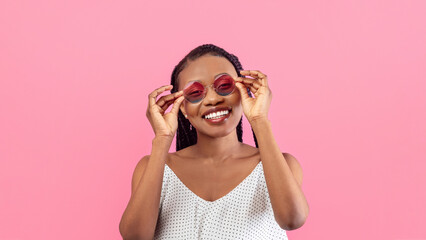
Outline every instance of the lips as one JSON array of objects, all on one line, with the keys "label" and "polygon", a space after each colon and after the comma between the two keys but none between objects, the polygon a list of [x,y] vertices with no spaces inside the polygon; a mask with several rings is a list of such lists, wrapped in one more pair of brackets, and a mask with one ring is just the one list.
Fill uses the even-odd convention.
[{"label": "lips", "polygon": [[227,120],[230,116],[232,111],[232,108],[228,107],[213,107],[204,112],[202,115],[203,120],[210,124],[214,125],[221,124]]},{"label": "lips", "polygon": [[226,112],[221,111],[219,111],[223,113],[221,113],[218,115],[214,117],[214,115],[212,118],[212,114],[206,115],[205,119],[204,117],[204,121],[205,121],[210,124],[215,125],[221,124],[227,120],[230,116],[231,115],[231,111],[224,111]]},{"label": "lips", "polygon": [[223,112],[229,112],[225,115],[229,115],[229,114],[232,110],[231,108],[227,107],[213,107],[215,108],[211,108],[203,113],[202,116],[202,118],[206,119],[206,116],[211,119],[212,118],[223,115]]}]

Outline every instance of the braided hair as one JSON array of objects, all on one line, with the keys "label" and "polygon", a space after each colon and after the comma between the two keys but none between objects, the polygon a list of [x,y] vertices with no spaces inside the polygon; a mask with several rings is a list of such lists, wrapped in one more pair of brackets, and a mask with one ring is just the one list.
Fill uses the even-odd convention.
[{"label": "braided hair", "polygon": [[[239,77],[241,77],[240,70],[243,70],[242,66],[240,62],[236,56],[230,53],[219,47],[212,44],[204,44],[197,47],[188,53],[175,67],[172,73],[171,80],[171,85],[173,85],[172,93],[177,92],[178,86],[178,76],[181,71],[187,66],[190,61],[194,61],[200,57],[206,55],[216,56],[219,57],[223,57],[230,61],[236,70]],[[178,118],[178,127],[176,135],[176,151],[180,150],[197,143],[197,133],[195,128],[191,126],[189,120],[184,117],[183,113],[179,109]],[[242,137],[243,133],[242,126],[242,118],[241,118],[236,128],[237,137],[239,142],[243,142]],[[254,139],[256,147],[258,147],[257,139],[252,129]],[[248,88],[247,87],[247,91],[250,97],[252,96]]]}]

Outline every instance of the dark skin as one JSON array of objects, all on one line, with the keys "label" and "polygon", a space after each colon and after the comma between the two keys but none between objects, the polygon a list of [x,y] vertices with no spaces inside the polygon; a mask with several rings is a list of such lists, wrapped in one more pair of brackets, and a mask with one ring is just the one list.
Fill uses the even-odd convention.
[{"label": "dark skin", "polygon": [[[214,201],[224,196],[231,191],[249,175],[259,162],[260,158],[258,150],[253,147],[238,141],[235,129],[243,113],[243,109],[241,103],[241,96],[237,88],[232,94],[225,96],[220,96],[211,88],[209,88],[205,97],[201,102],[194,104],[185,100],[179,108],[197,130],[197,144],[189,147],[170,155],[167,164],[188,188],[198,196],[207,201]],[[205,85],[210,85],[214,80],[213,76],[222,73],[227,73],[235,79],[238,75],[232,64],[224,58],[206,56],[198,59],[187,66],[179,75],[179,89],[182,89],[189,81],[198,80]],[[231,116],[222,124],[218,125],[213,125],[206,122],[202,117],[203,113],[213,107],[225,107],[223,106],[232,108]]]},{"label": "dark skin", "polygon": [[[301,167],[296,158],[288,153],[282,153],[275,142],[268,117],[268,112],[272,96],[267,80],[267,76],[259,71],[250,70],[239,72],[245,77],[239,77],[233,65],[225,58],[215,56],[205,55],[188,64],[178,77],[179,91],[156,99],[159,94],[172,89],[171,85],[161,87],[153,91],[149,96],[147,115],[155,133],[151,154],[143,158],[138,164],[133,175],[132,184],[132,196],[126,209],[120,224],[120,230],[123,236],[153,236],[158,215],[159,196],[161,192],[161,183],[165,163],[169,166],[184,184],[196,195],[206,201],[215,201],[226,195],[236,187],[251,173],[261,160],[276,222],[285,230],[291,230],[301,227],[306,220],[309,210],[308,204],[301,188],[303,175]],[[195,104],[184,100],[182,89],[190,81],[199,80],[205,86],[212,84],[215,76],[221,73],[226,73],[234,78],[237,87],[232,94],[225,96],[218,95],[212,88],[208,88],[205,98],[200,102]],[[177,116],[179,108],[197,130],[198,143],[174,153],[167,153],[177,129]],[[243,113],[247,118],[257,137],[259,149],[237,141],[236,128]],[[228,119],[220,124],[212,124],[202,118],[204,112],[214,107],[227,107],[233,109]],[[256,98],[249,97],[245,88],[250,89]],[[136,213],[142,211],[146,212],[144,216]],[[165,112],[171,105],[171,112]]]}]

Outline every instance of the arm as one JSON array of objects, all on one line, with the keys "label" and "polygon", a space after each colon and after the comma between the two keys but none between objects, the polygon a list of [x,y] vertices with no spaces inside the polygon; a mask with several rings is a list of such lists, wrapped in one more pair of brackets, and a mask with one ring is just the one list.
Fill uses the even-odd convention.
[{"label": "arm", "polygon": [[270,123],[267,119],[258,119],[250,123],[258,141],[259,150],[264,170],[265,177],[275,218],[278,224],[285,230],[293,230],[302,226],[306,221],[309,211],[309,206],[301,188],[302,180],[302,170],[300,165],[294,157],[288,153],[282,154],[273,136]]},{"label": "arm", "polygon": [[[162,185],[164,171],[167,155],[177,128],[177,116],[179,107],[183,100],[182,91],[166,95],[156,101],[157,96],[167,90],[170,90],[173,86],[169,85],[157,89],[149,95],[149,103],[146,115],[150,122],[155,133],[155,136],[152,142],[151,156],[146,156],[140,160],[135,169],[132,179],[132,192],[131,197],[120,222],[119,229],[123,239],[128,240],[153,239],[158,218]],[[165,113],[168,107],[173,104],[173,107],[169,113]]]},{"label": "arm", "polygon": [[124,239],[153,239],[158,218],[161,191],[166,157],[172,141],[172,139],[162,138],[154,138],[152,146],[151,156],[146,156],[140,160],[135,169],[132,180],[132,192],[130,200],[124,212],[119,226],[120,232]]},{"label": "arm", "polygon": [[[302,180],[302,170],[296,159],[291,154],[282,154],[273,136],[271,126],[267,117],[270,104],[272,98],[272,94],[269,88],[266,75],[259,71],[250,70],[239,72],[243,75],[246,75],[253,78],[237,77],[236,81],[236,85],[240,91],[244,113],[250,123],[257,138],[260,155],[263,164],[264,172],[272,207],[274,212],[275,219],[282,229],[291,230],[301,227],[305,222],[309,212],[309,207],[301,188]],[[250,97],[247,92],[247,88],[254,94],[255,98]]]}]

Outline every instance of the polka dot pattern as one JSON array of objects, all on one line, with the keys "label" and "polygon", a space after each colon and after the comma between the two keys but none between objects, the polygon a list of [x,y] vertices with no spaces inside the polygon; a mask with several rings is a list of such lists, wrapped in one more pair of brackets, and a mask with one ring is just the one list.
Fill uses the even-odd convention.
[{"label": "polka dot pattern", "polygon": [[261,160],[254,170],[235,188],[225,196],[212,202],[204,200],[187,188],[166,164],[164,173],[159,212],[159,216],[155,233],[154,239],[171,239],[175,240],[182,239],[188,240],[193,239],[254,239],[258,240],[267,239],[288,239],[285,230],[281,229],[275,220],[264,175],[262,163]]}]

